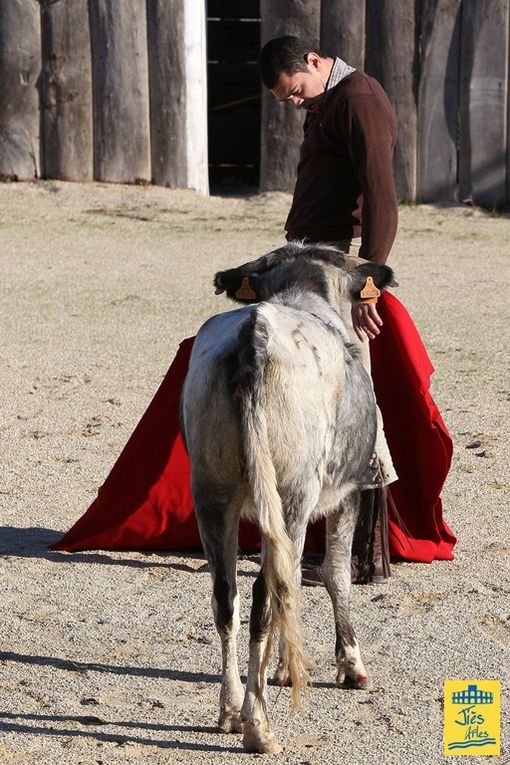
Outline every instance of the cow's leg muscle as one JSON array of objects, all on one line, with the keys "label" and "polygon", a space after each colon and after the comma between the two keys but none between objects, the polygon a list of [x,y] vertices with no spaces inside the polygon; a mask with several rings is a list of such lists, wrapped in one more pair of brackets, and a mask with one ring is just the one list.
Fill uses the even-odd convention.
[{"label": "cow's leg muscle", "polygon": [[336,632],[337,686],[343,686],[346,681],[352,686],[363,688],[369,687],[370,683],[366,670],[362,662],[358,643],[351,624],[349,614],[349,600],[351,584],[351,549],[358,508],[359,496],[357,492],[349,495],[343,500],[338,510],[327,517],[326,546],[326,553],[321,572],[333,604]]},{"label": "cow's leg muscle", "polygon": [[220,711],[218,725],[223,732],[240,732],[239,714],[243,700],[244,690],[239,677],[236,637],[240,627],[239,604],[236,573],[239,516],[242,499],[237,496],[228,502],[211,502],[210,498],[206,501],[196,503],[195,510],[199,524],[202,541],[210,567],[213,583],[212,606],[216,627],[221,640],[222,662],[222,682],[220,694]]},{"label": "cow's leg muscle", "polygon": [[261,753],[277,753],[282,750],[272,733],[267,714],[266,685],[266,671],[261,673],[265,651],[268,643],[271,621],[271,609],[264,574],[263,566],[253,586],[253,596],[250,625],[249,663],[245,697],[241,712],[241,718],[243,726],[243,745],[246,750]]}]

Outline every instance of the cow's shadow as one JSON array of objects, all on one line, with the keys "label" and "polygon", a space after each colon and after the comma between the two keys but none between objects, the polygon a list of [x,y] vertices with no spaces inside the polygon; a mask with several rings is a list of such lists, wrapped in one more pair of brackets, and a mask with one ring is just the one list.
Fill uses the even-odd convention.
[{"label": "cow's shadow", "polygon": [[85,674],[95,672],[111,674],[136,676],[194,683],[220,683],[222,677],[218,674],[211,674],[199,672],[184,671],[151,667],[143,667],[108,664],[100,662],[87,662],[64,659],[52,656],[24,654],[8,651],[0,651],[0,662],[13,662],[37,666],[50,667],[60,670]]},{"label": "cow's shadow", "polygon": [[[104,720],[99,718],[83,716],[71,716],[0,712],[0,732],[11,733],[88,739],[120,745],[131,744],[181,750],[212,752],[230,752],[241,755],[244,751],[239,743],[237,747],[160,738],[146,737],[135,734],[131,734],[130,730],[153,731],[160,735],[165,733],[214,734],[218,732],[216,728],[205,726],[168,725],[157,723],[133,722],[113,720]],[[122,730],[118,733],[103,730],[109,726]],[[85,730],[68,726],[77,725],[86,726]]]},{"label": "cow's shadow", "polygon": [[[145,737],[131,733],[131,729],[159,732],[160,736],[166,732],[200,733],[213,734],[217,732],[216,728],[205,726],[166,725],[161,723],[132,722],[103,719],[95,716],[81,715],[58,715],[6,712],[0,710],[0,733],[17,733],[44,736],[60,736],[94,739],[98,741],[109,742],[119,745],[130,743],[142,745],[194,751],[225,752],[243,753],[242,747],[232,747],[220,745],[161,738]],[[219,684],[222,680],[220,675],[151,667],[142,667],[75,661],[52,656],[22,654],[9,651],[0,651],[0,663],[5,664],[13,662],[35,666],[50,667],[58,670],[86,674],[94,672],[145,677],[195,683],[210,683]],[[108,732],[108,726],[114,727],[115,732]],[[70,724],[83,727],[69,728]]]}]

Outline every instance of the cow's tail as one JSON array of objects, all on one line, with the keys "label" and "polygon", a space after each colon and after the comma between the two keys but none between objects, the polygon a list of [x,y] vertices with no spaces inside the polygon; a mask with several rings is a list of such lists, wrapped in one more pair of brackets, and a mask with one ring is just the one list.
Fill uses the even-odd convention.
[{"label": "cow's tail", "polygon": [[296,554],[294,546],[287,533],[268,436],[267,415],[262,398],[264,394],[264,377],[267,370],[267,355],[268,328],[264,318],[255,308],[251,314],[251,321],[246,324],[242,331],[239,354],[244,447],[247,478],[252,491],[256,515],[265,545],[264,559],[262,565],[271,608],[271,623],[269,637],[262,664],[259,687],[259,693],[263,691],[263,681],[270,655],[274,636],[279,631],[284,653],[284,662],[290,676],[293,706],[298,710],[301,705],[301,695],[308,685],[308,673],[309,663],[305,655],[300,606],[300,592],[296,576]]}]

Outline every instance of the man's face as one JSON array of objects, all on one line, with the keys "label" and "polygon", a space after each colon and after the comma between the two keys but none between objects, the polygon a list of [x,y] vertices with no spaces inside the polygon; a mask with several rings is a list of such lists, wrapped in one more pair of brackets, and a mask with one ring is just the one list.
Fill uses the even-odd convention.
[{"label": "man's face", "polygon": [[302,71],[291,74],[286,72],[282,72],[275,86],[271,91],[279,101],[292,103],[297,109],[305,109],[309,111],[318,111],[325,88],[325,82],[322,75],[313,64],[308,63],[307,66],[308,71]]}]

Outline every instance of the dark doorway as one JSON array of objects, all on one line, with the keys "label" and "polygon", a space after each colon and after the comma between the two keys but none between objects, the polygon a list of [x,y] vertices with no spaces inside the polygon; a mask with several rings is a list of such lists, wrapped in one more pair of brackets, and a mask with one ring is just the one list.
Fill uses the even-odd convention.
[{"label": "dark doorway", "polygon": [[231,193],[248,188],[257,189],[259,184],[260,151],[261,88],[257,65],[260,46],[260,0],[207,0],[208,114],[209,181],[212,193]]}]

